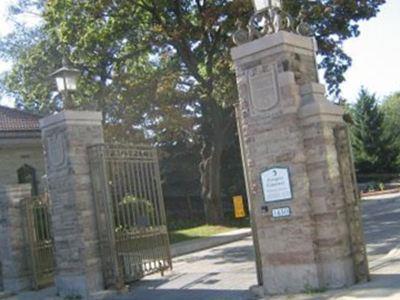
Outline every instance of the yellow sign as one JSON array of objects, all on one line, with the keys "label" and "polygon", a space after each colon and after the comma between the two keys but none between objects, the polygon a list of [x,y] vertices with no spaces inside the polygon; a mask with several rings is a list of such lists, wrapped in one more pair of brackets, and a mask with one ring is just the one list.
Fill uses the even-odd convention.
[{"label": "yellow sign", "polygon": [[234,196],[233,198],[234,210],[235,214],[235,218],[242,218],[246,216],[246,215],[244,207],[244,203],[243,196]]}]

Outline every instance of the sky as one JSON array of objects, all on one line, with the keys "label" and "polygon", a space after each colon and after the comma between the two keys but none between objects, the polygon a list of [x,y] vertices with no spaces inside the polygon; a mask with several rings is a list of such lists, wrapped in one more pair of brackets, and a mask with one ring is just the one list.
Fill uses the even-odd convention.
[{"label": "sky", "polygon": [[[13,22],[7,19],[7,7],[16,0],[0,0],[0,38],[6,35],[12,31],[13,27]],[[22,15],[21,18],[17,19],[18,22],[23,22],[29,26],[37,24],[41,20],[37,16],[29,15]],[[14,106],[14,100],[8,97],[4,97],[0,99],[0,104],[12,107]],[[3,73],[11,68],[11,63],[0,60],[0,73]]]},{"label": "sky", "polygon": [[[370,92],[376,93],[381,100],[386,96],[400,90],[400,0],[387,0],[386,4],[383,5],[377,17],[360,23],[361,36],[348,40],[343,45],[345,52],[353,58],[353,63],[350,69],[345,73],[346,81],[341,85],[342,91],[342,96],[350,102],[355,102],[359,91],[362,86],[366,87]],[[15,0],[0,0],[0,37],[8,33],[12,30],[12,23],[7,20],[7,6]],[[10,68],[10,64],[0,60],[0,73],[6,71]],[[1,98],[0,104],[4,105],[13,106],[13,100],[8,98]],[[28,24],[36,21],[29,16],[25,16],[24,19]]]},{"label": "sky", "polygon": [[[9,33],[10,29],[12,29],[8,25],[6,21],[7,15],[7,7],[11,1],[12,0],[0,0],[0,37],[4,36],[5,34]],[[0,60],[0,72],[2,72],[6,70],[10,67],[8,63],[5,62]]]},{"label": "sky", "polygon": [[357,95],[361,86],[365,86],[370,92],[374,92],[381,98],[397,91],[400,91],[400,0],[387,0],[388,2],[381,7],[381,11],[377,17],[361,23],[360,27],[361,35],[357,38],[348,40],[344,44],[344,50],[353,60],[352,67],[345,73],[346,81],[342,86],[343,95],[348,101],[353,102],[357,99]]}]

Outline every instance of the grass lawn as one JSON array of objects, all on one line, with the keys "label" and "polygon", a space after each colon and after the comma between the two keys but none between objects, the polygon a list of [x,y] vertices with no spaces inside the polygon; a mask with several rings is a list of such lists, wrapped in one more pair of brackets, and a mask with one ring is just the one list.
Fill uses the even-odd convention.
[{"label": "grass lawn", "polygon": [[232,227],[217,225],[202,225],[200,226],[178,230],[174,230],[169,232],[170,242],[172,244],[184,241],[189,240],[200,238],[207,237],[221,233],[222,233],[237,229],[236,227]]}]

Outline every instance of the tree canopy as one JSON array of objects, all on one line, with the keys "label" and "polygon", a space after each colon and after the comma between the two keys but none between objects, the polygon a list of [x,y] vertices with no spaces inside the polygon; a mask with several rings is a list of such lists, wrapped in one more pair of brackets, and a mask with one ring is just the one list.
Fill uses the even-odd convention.
[{"label": "tree canopy", "polygon": [[381,108],[385,116],[384,123],[385,134],[393,136],[393,145],[396,150],[398,154],[396,165],[400,168],[400,91],[385,98]]},{"label": "tree canopy", "polygon": [[[108,0],[90,1],[62,0],[41,1],[37,0],[21,0],[11,13],[20,13],[32,5],[43,14],[43,23],[33,30],[21,31],[20,35],[10,35],[0,42],[0,55],[13,61],[13,68],[1,81],[2,93],[12,95],[25,109],[50,111],[62,108],[59,96],[47,76],[60,66],[62,56],[67,57],[82,73],[78,92],[74,95],[77,108],[94,107],[103,112],[105,123],[116,124],[123,128],[144,130],[156,145],[171,145],[188,142],[198,145],[201,192],[204,200],[207,219],[210,223],[220,223],[223,217],[221,198],[221,162],[223,153],[228,149],[238,150],[232,104],[237,101],[235,78],[229,51],[233,45],[231,38],[237,18],[246,23],[252,13],[251,0],[182,0],[178,1],[162,0],[112,1]],[[330,93],[339,94],[339,86],[352,60],[341,49],[342,42],[359,34],[357,22],[375,16],[384,0],[319,0],[305,12],[304,17],[314,28],[322,61],[320,67],[325,69],[325,77]],[[308,0],[284,1],[284,8],[294,16],[298,15],[302,5],[307,4]]]}]

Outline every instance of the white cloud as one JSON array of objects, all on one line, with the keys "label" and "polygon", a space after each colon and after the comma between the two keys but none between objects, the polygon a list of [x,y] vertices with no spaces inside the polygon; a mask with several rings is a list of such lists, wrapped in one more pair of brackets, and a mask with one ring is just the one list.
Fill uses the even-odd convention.
[{"label": "white cloud", "polygon": [[0,37],[5,35],[11,32],[12,30],[12,25],[10,21],[8,19],[7,21],[8,7],[15,1],[13,0],[1,0],[0,3]]}]

